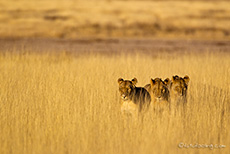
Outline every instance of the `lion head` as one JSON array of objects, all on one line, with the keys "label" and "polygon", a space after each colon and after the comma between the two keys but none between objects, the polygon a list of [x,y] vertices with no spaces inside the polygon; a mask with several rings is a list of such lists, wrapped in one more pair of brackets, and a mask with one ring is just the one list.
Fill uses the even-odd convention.
[{"label": "lion head", "polygon": [[132,93],[134,90],[136,86],[137,80],[136,78],[132,79],[131,81],[129,80],[124,80],[121,78],[118,79],[119,88],[120,96],[122,100],[127,100],[131,97]]},{"label": "lion head", "polygon": [[150,87],[149,92],[153,99],[154,98],[158,100],[168,100],[169,95],[168,86],[168,85],[170,81],[168,78],[163,81],[159,78],[154,78],[156,79],[151,79],[150,82]]},{"label": "lion head", "polygon": [[187,75],[183,78],[176,75],[177,76],[173,76],[171,81],[170,90],[170,94],[174,97],[186,97],[187,93],[188,85],[190,79],[189,78]]}]

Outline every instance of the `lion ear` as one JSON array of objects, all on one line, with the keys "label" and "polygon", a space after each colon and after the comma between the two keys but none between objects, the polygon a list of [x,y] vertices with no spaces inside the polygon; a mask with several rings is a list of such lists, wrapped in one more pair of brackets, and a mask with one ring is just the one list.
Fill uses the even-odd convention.
[{"label": "lion ear", "polygon": [[176,80],[175,79],[175,76],[172,76],[172,81]]},{"label": "lion ear", "polygon": [[152,77],[150,81],[151,86],[152,86],[156,83],[154,79],[153,81]]},{"label": "lion ear", "polygon": [[183,79],[184,79],[185,83],[188,85],[190,79],[189,76],[186,75]]},{"label": "lion ear", "polygon": [[121,84],[124,80],[121,78],[118,79],[118,84]]},{"label": "lion ear", "polygon": [[168,78],[167,77],[164,81],[164,83],[168,86],[170,83],[170,79]]},{"label": "lion ear", "polygon": [[172,81],[174,81],[180,77],[177,75],[176,75],[172,77]]},{"label": "lion ear", "polygon": [[131,80],[133,81],[131,81],[133,85],[136,85],[137,81],[137,79],[135,78],[133,79]]}]

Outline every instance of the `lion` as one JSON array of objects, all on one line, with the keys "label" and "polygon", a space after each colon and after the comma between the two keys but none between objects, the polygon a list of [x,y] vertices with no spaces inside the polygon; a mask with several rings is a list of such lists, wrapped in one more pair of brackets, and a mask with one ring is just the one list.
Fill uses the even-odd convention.
[{"label": "lion", "polygon": [[189,76],[180,77],[176,75],[174,76],[173,76],[171,81],[170,84],[170,89],[169,87],[170,94],[172,113],[172,114],[179,113],[181,112],[176,112],[179,111],[183,111],[182,113],[186,113],[187,96],[188,84],[190,79]]},{"label": "lion", "polygon": [[154,106],[154,110],[155,110],[157,106],[159,110],[164,110],[162,109],[166,106],[165,105],[169,107],[170,103],[170,95],[168,87],[170,83],[170,80],[168,78],[163,81],[161,78],[150,79],[150,84],[147,84],[144,88],[150,93],[151,99],[153,104],[155,104]]},{"label": "lion", "polygon": [[126,113],[132,115],[139,115],[139,114],[144,112],[147,111],[151,101],[151,97],[147,90],[145,88],[141,87],[136,87],[137,81],[137,79],[135,78],[130,81],[131,80],[125,80],[121,78],[118,79],[118,80],[120,96],[121,104],[121,111],[122,113]]},{"label": "lion", "polygon": [[188,84],[190,79],[188,75],[184,76],[184,78],[180,77],[176,75],[174,76],[173,76],[171,81],[170,84],[170,94],[171,102],[180,103],[186,103],[187,101],[187,96]]}]

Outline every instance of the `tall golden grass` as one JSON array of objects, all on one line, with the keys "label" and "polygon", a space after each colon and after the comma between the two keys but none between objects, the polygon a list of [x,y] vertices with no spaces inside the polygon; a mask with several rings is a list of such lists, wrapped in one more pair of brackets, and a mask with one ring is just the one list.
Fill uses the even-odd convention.
[{"label": "tall golden grass", "polygon": [[[15,154],[68,153],[100,153],[115,154],[119,153],[128,154],[141,153],[145,154],[156,153],[230,153],[229,147],[230,143],[229,129],[230,89],[230,55],[226,53],[213,53],[209,52],[202,54],[185,53],[181,55],[177,54],[172,54],[172,56],[165,56],[160,53],[156,56],[137,54],[123,54],[110,56],[106,56],[98,54],[82,55],[66,54],[65,52],[58,54],[51,53],[15,52],[0,53],[0,152],[2,154],[11,153]],[[188,100],[188,106],[185,115],[179,115],[173,116],[167,113],[160,115],[153,112],[148,112],[145,116],[143,121],[134,121],[130,118],[124,117],[120,114],[119,97],[117,79],[121,77],[128,79],[135,77],[138,79],[138,86],[143,86],[149,82],[150,78],[159,77],[166,78],[176,74],[182,76],[186,74],[190,76],[191,82],[189,83]],[[226,145],[226,148],[219,149],[201,148],[184,148],[182,149],[177,146],[181,142],[190,144],[211,144]]]}]

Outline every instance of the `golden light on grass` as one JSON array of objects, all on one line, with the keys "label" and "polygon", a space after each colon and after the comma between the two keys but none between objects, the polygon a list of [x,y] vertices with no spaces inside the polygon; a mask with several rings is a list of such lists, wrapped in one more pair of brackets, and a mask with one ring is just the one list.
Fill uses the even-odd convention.
[{"label": "golden light on grass", "polygon": [[[69,55],[64,52],[60,54],[44,53],[40,54],[31,52],[0,53],[0,146],[1,144],[0,153],[56,153],[109,153],[113,154],[122,153],[204,153],[211,152],[209,148],[197,149],[180,149],[177,145],[181,142],[189,144],[219,144],[226,145],[226,148],[220,149],[213,149],[213,153],[229,153],[230,137],[228,132],[229,128],[230,91],[229,87],[230,83],[230,69],[229,54],[225,53],[186,54],[180,55],[174,54],[171,58],[160,54],[157,56],[148,56],[140,54],[126,54],[110,56],[106,56],[97,54],[85,55]],[[123,117],[120,113],[119,99],[117,79],[121,77],[128,79],[135,77],[138,79],[138,86],[143,86],[149,82],[150,78],[159,77],[166,78],[176,74],[182,76],[188,74],[191,80],[189,84],[188,97],[188,107],[184,116],[181,115],[173,116],[166,112],[162,115],[152,112],[148,112],[145,116],[143,122],[136,122],[129,118]]]}]

